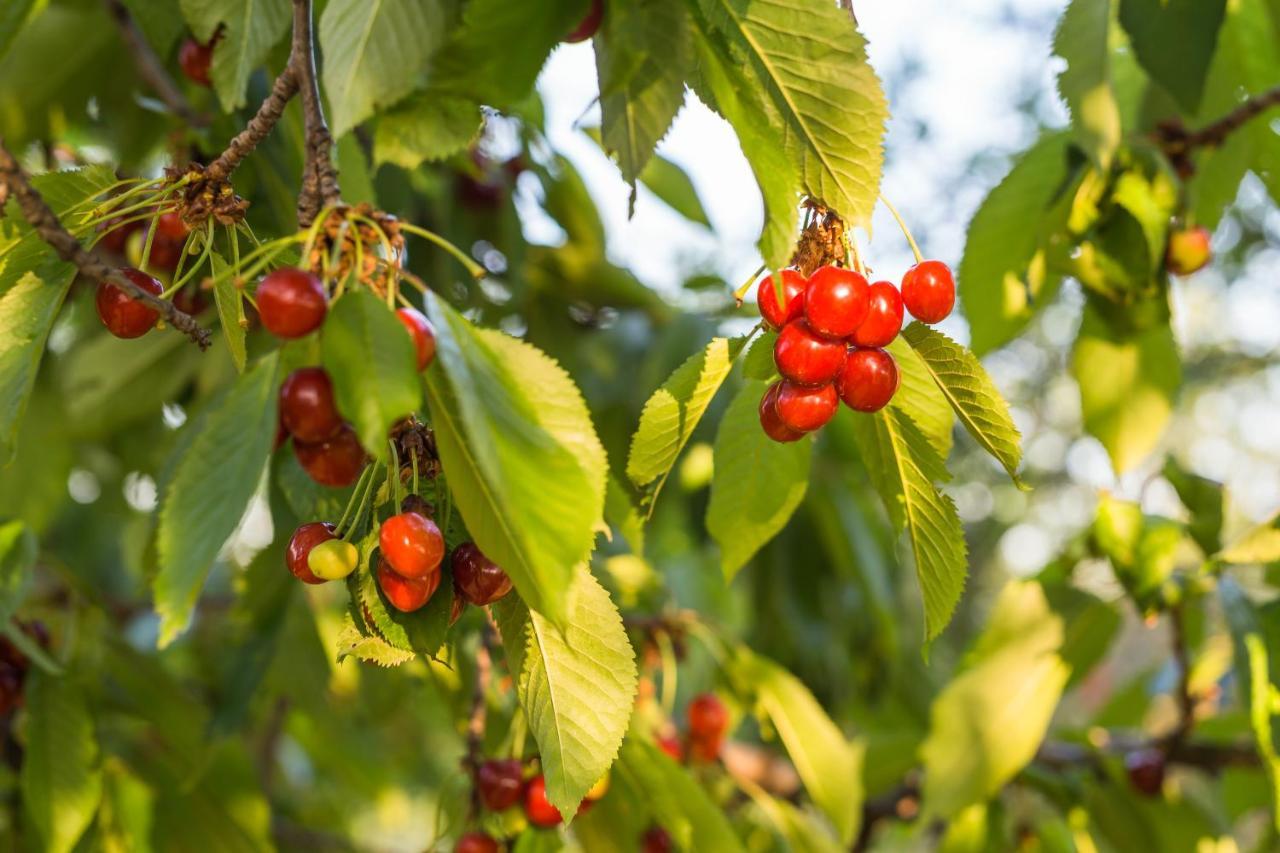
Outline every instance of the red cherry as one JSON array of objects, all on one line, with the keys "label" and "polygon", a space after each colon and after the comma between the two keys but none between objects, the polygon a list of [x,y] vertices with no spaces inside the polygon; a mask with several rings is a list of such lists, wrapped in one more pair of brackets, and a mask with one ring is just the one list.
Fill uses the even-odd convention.
[{"label": "red cherry", "polygon": [[843,341],[836,341],[816,334],[805,320],[795,320],[785,325],[779,333],[774,348],[774,360],[780,374],[785,378],[802,385],[821,385],[834,380],[839,374],[844,363],[846,352],[846,346]]},{"label": "red cherry", "polygon": [[775,407],[779,419],[792,430],[803,432],[811,432],[825,425],[834,415],[838,407],[839,401],[835,387],[831,384],[815,387],[800,386],[783,379],[778,385]]},{"label": "red cherry", "polygon": [[435,592],[441,582],[441,572],[434,572],[421,578],[407,578],[394,571],[384,558],[380,558],[377,570],[377,580],[384,595],[394,607],[402,612],[413,612],[424,606]]},{"label": "red cherry", "polygon": [[585,41],[593,37],[597,32],[601,24],[604,13],[604,5],[603,0],[592,0],[592,4],[587,14],[578,25],[564,40],[568,43],[576,43]]},{"label": "red cherry", "polygon": [[719,738],[725,733],[729,719],[728,711],[718,697],[711,693],[701,693],[690,702],[687,711],[690,737],[705,740]]},{"label": "red cherry", "polygon": [[314,522],[300,525],[292,535],[286,548],[286,564],[292,574],[307,584],[320,584],[326,582],[311,571],[308,565],[308,557],[313,548],[323,542],[332,540],[337,538],[334,525],[326,522]]},{"label": "red cherry", "polygon": [[386,519],[380,527],[379,542],[383,556],[393,569],[405,578],[421,579],[438,572],[445,550],[444,538],[434,521],[414,512],[404,512]]},{"label": "red cherry", "polygon": [[97,245],[115,254],[123,254],[129,237],[136,231],[143,227],[142,222],[135,222],[121,223],[122,217],[116,217],[97,227],[102,232],[102,236]]},{"label": "red cherry", "polygon": [[186,77],[193,82],[205,87],[212,86],[209,74],[212,58],[213,44],[203,44],[188,36],[183,42],[179,50],[178,58],[180,67]]},{"label": "red cherry", "polygon": [[335,405],[331,380],[326,371],[319,367],[305,367],[292,372],[280,386],[280,410],[283,424],[297,440],[310,444],[322,442],[333,437],[342,429],[344,422]]},{"label": "red cherry", "polygon": [[485,556],[474,543],[466,542],[454,549],[451,559],[452,574],[455,586],[463,598],[469,603],[479,606],[484,606],[500,599],[511,591],[512,583],[508,575],[499,567]]},{"label": "red cherry", "polygon": [[852,335],[867,316],[869,304],[867,279],[856,271],[825,265],[813,273],[806,286],[804,306],[805,317],[813,331],[828,338],[843,339]]},{"label": "red cherry", "polygon": [[651,826],[643,835],[641,839],[641,853],[671,853],[674,849],[672,840],[668,832],[660,826]]},{"label": "red cherry", "polygon": [[[116,337],[127,339],[137,338],[145,334],[155,326],[159,318],[159,311],[132,296],[129,292],[107,280],[103,280],[98,286],[96,293],[96,304],[97,312],[104,326]],[[147,292],[158,297],[164,291],[160,281],[136,269],[127,267],[117,271],[122,275]]]},{"label": "red cherry", "polygon": [[144,237],[144,247],[146,237],[153,231],[151,250],[147,263],[166,272],[176,270],[183,255],[189,230],[175,210],[162,214],[154,220],[154,227],[148,223]]},{"label": "red cherry", "polygon": [[544,776],[538,775],[529,782],[525,789],[524,808],[527,818],[532,825],[541,828],[548,828],[556,826],[561,823],[563,819],[559,810],[549,802],[546,796]]},{"label": "red cherry", "polygon": [[902,295],[905,306],[912,316],[925,323],[937,323],[949,315],[954,307],[955,297],[955,282],[951,271],[946,264],[935,260],[925,260],[910,268],[904,276],[902,284]]},{"label": "red cherry", "polygon": [[895,361],[889,353],[881,349],[867,348],[855,348],[850,353],[838,383],[839,396],[851,409],[862,412],[874,412],[880,410],[892,399],[899,385],[899,372]]},{"label": "red cherry", "polygon": [[775,441],[781,443],[794,442],[803,437],[804,433],[792,429],[782,422],[776,411],[776,403],[779,384],[775,383],[767,389],[762,398],[759,409],[759,415],[762,428],[766,435]]},{"label": "red cherry", "polygon": [[718,760],[722,749],[723,741],[722,736],[712,738],[691,738],[689,746],[691,759],[696,762],[710,763]]},{"label": "red cherry", "polygon": [[175,307],[187,314],[194,316],[203,312],[209,305],[209,301],[205,291],[196,283],[192,283],[181,288],[173,297]]},{"label": "red cherry", "polygon": [[520,799],[523,787],[523,763],[517,759],[508,760],[492,760],[484,762],[478,767],[476,783],[479,795],[486,808],[492,811],[502,811],[516,804]]},{"label": "red cherry", "polygon": [[884,347],[891,343],[900,332],[904,317],[903,299],[899,291],[891,282],[879,281],[870,285],[868,292],[869,296],[869,308],[867,316],[852,335],[851,342],[859,347]]},{"label": "red cherry", "polygon": [[319,278],[308,272],[296,268],[286,267],[275,270],[264,277],[256,292],[257,307],[263,324],[272,334],[280,338],[291,339],[301,337],[313,331],[321,325],[327,311],[327,297],[322,283]]},{"label": "red cherry", "polygon": [[473,832],[462,835],[455,846],[455,853],[498,853],[499,849],[497,842],[487,834],[479,832]]},{"label": "red cherry", "polygon": [[420,312],[413,308],[406,307],[397,310],[396,314],[411,336],[416,350],[417,366],[419,371],[425,370],[434,358],[436,346],[434,330],[429,320]]},{"label": "red cherry", "polygon": [[1171,274],[1182,276],[1189,275],[1201,269],[1208,264],[1212,257],[1210,232],[1202,226],[1192,228],[1175,230],[1170,233],[1166,253],[1166,267]]},{"label": "red cherry", "polygon": [[1153,797],[1160,795],[1162,791],[1166,764],[1165,755],[1159,750],[1152,747],[1133,751],[1125,756],[1124,763],[1129,780],[1134,789],[1144,796]]},{"label": "red cherry", "polygon": [[659,748],[676,762],[683,763],[685,757],[683,747],[679,739],[673,736],[660,736],[656,738],[656,742]]},{"label": "red cherry", "polygon": [[366,462],[366,454],[354,432],[349,426],[344,426],[335,436],[325,441],[312,444],[295,440],[293,444],[295,455],[301,465],[314,481],[322,485],[337,488],[349,486],[355,483]]},{"label": "red cherry", "polygon": [[[785,269],[780,272],[762,279],[757,289],[757,302],[761,315],[771,328],[779,329],[788,323],[803,316],[806,279],[795,269]],[[777,275],[781,277],[784,305],[779,304],[774,280]]]}]

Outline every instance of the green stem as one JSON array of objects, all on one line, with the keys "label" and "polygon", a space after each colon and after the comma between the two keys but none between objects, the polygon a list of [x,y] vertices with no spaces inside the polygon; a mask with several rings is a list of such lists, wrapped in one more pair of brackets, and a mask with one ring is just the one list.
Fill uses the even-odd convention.
[{"label": "green stem", "polygon": [[428,240],[446,251],[462,264],[473,277],[478,279],[484,277],[485,269],[477,263],[451,242],[439,235],[427,229],[407,223],[400,223],[400,229]]},{"label": "green stem", "polygon": [[767,264],[762,264],[747,280],[746,282],[734,291],[734,297],[736,302],[739,307],[743,304],[743,300],[745,296],[761,274],[767,269]]},{"label": "green stem", "polygon": [[913,252],[917,263],[921,263],[924,258],[910,231],[905,222],[896,209],[885,196],[881,195],[878,197],[896,220],[902,232],[906,238]]},{"label": "green stem", "polygon": [[[351,515],[352,509],[362,501],[362,493],[370,479],[374,466],[366,466],[360,475],[340,519],[334,529],[341,537],[346,538],[343,531],[348,519]],[[354,529],[354,518],[351,530]]]}]

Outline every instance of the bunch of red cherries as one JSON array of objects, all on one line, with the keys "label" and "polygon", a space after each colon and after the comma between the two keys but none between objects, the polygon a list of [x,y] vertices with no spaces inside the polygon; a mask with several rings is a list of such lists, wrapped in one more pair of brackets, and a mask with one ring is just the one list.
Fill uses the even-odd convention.
[{"label": "bunch of red cherries", "polygon": [[793,442],[825,425],[834,416],[841,400],[856,412],[876,412],[889,403],[899,386],[899,372],[895,360],[885,349],[900,333],[905,310],[922,323],[937,323],[950,314],[955,302],[955,283],[950,269],[940,261],[925,259],[907,271],[900,290],[889,281],[868,282],[864,274],[834,265],[818,268],[807,280],[795,269],[785,269],[760,281],[757,293],[758,308],[769,327],[779,330],[773,357],[781,378],[764,393],[759,410],[761,425],[768,436],[777,442]]}]

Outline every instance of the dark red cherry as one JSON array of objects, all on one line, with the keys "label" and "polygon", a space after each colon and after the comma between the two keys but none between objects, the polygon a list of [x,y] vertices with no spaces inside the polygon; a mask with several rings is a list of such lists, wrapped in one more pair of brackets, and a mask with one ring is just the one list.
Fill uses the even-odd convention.
[{"label": "dark red cherry", "polygon": [[466,542],[454,549],[451,559],[452,574],[455,586],[461,595],[467,602],[477,606],[487,605],[502,598],[512,590],[512,582],[506,573],[498,566],[486,557],[474,543]]},{"label": "dark red cherry", "polygon": [[883,347],[889,345],[897,336],[901,329],[904,317],[904,306],[901,294],[891,282],[879,281],[870,285],[868,292],[869,296],[869,307],[867,315],[852,336],[851,343],[861,347]]},{"label": "dark red cherry", "polygon": [[[142,336],[155,326],[160,316],[158,311],[133,296],[127,291],[108,280],[104,280],[99,283],[96,293],[96,306],[98,315],[106,328],[116,337],[130,339]],[[126,267],[117,272],[145,291],[157,297],[163,292],[163,287],[158,280],[134,268]]]},{"label": "dark red cherry", "polygon": [[425,606],[440,584],[442,574],[437,571],[420,578],[407,578],[394,571],[384,558],[380,558],[377,570],[377,580],[386,599],[397,609],[403,612],[413,612]]},{"label": "dark red cherry", "polygon": [[[795,269],[784,269],[779,272],[762,279],[757,289],[757,301],[760,312],[766,323],[773,329],[780,329],[786,324],[803,316],[806,279]],[[782,281],[783,303],[779,304],[775,281],[778,276]]]},{"label": "dark red cherry", "polygon": [[340,488],[354,484],[365,464],[367,456],[354,431],[348,426],[344,426],[335,436],[325,441],[313,444],[294,440],[293,445],[296,458],[304,469],[315,482],[329,487]]},{"label": "dark red cherry", "polygon": [[122,223],[123,217],[116,217],[98,226],[98,230],[102,232],[102,236],[97,245],[106,250],[118,255],[124,254],[128,238],[135,232],[143,227],[142,222],[134,222]]},{"label": "dark red cherry", "polygon": [[710,763],[718,760],[722,750],[724,738],[719,736],[712,738],[691,738],[689,742],[689,754],[692,761],[697,762]]},{"label": "dark red cherry", "polygon": [[899,373],[895,360],[886,350],[871,348],[855,348],[850,353],[838,383],[838,391],[841,399],[852,409],[862,412],[874,412],[880,410],[892,399],[899,385]]},{"label": "dark red cherry", "polygon": [[792,429],[782,422],[777,413],[776,408],[777,395],[779,384],[775,383],[768,388],[762,398],[759,409],[759,415],[762,428],[766,435],[773,440],[780,443],[794,442],[803,437],[804,433]]},{"label": "dark red cherry", "polygon": [[818,334],[829,338],[842,340],[852,335],[867,316],[869,304],[868,297],[868,285],[865,277],[855,271],[832,266],[824,266],[815,271],[807,283],[804,301],[804,313],[811,329]]},{"label": "dark red cherry", "polygon": [[213,44],[203,44],[188,36],[181,44],[178,57],[180,67],[187,78],[193,82],[205,87],[211,87],[211,82],[209,74],[213,51]]},{"label": "dark red cherry", "polygon": [[667,831],[661,827],[656,825],[649,828],[643,835],[641,839],[641,853],[672,853],[674,846],[671,837]]},{"label": "dark red cherry", "polygon": [[546,796],[545,785],[545,779],[541,774],[528,782],[525,790],[524,807],[527,818],[532,825],[541,828],[551,828],[561,823],[563,819],[558,809],[550,803]]},{"label": "dark red cherry", "polygon": [[396,314],[411,336],[415,347],[417,367],[419,371],[425,370],[434,358],[436,347],[436,342],[433,328],[429,320],[420,312],[413,308],[405,307],[397,310]]},{"label": "dark red cherry", "polygon": [[707,740],[722,737],[725,733],[729,719],[728,711],[718,697],[711,693],[701,693],[691,701],[687,710],[689,732],[692,738]]},{"label": "dark red cherry", "polygon": [[313,331],[321,325],[327,312],[327,297],[322,283],[318,277],[301,269],[285,267],[273,271],[263,278],[256,292],[257,308],[263,324],[273,335],[286,339],[301,337]]},{"label": "dark red cherry", "polygon": [[1124,763],[1129,780],[1134,789],[1144,796],[1153,797],[1160,795],[1162,791],[1166,766],[1165,756],[1159,749],[1147,748],[1132,751],[1125,756]]},{"label": "dark red cherry", "polygon": [[390,517],[382,523],[379,533],[379,543],[383,557],[395,571],[404,577],[419,579],[438,572],[445,550],[444,538],[435,522],[415,512],[404,512]]},{"label": "dark red cherry", "polygon": [[951,271],[946,264],[935,260],[925,260],[910,268],[904,276],[902,284],[902,296],[907,311],[915,318],[925,323],[936,323],[946,318],[953,310],[955,299],[955,282]]},{"label": "dark red cherry", "polygon": [[310,444],[322,442],[333,437],[342,429],[344,422],[336,408],[331,381],[326,371],[319,367],[305,367],[292,372],[281,385],[279,402],[282,421],[287,430],[299,441]]},{"label": "dark red cherry", "polygon": [[811,432],[825,425],[834,415],[838,407],[839,399],[834,385],[830,384],[814,387],[798,385],[784,379],[778,386],[775,408],[779,419],[792,430],[803,432]]},{"label": "dark red cherry", "polygon": [[592,38],[598,31],[604,15],[604,0],[593,0],[587,14],[578,25],[564,40],[568,43],[578,43]]},{"label": "dark red cherry", "polygon": [[486,808],[492,811],[502,811],[514,805],[520,800],[523,787],[523,763],[516,759],[508,760],[491,760],[481,763],[477,771],[476,783],[479,795]]},{"label": "dark red cherry", "polygon": [[308,558],[313,548],[323,542],[337,539],[334,525],[326,522],[313,522],[302,525],[295,530],[289,541],[286,551],[286,564],[292,574],[307,584],[320,584],[326,582],[311,571],[308,565]]},{"label": "dark red cherry", "polygon": [[460,837],[454,848],[455,853],[498,853],[499,849],[498,843],[490,836],[481,832],[470,832]]},{"label": "dark red cherry", "polygon": [[147,224],[144,236],[144,247],[146,238],[153,232],[151,238],[151,249],[147,264],[170,273],[177,269],[185,249],[189,229],[176,211],[169,211],[156,218],[153,223]]},{"label": "dark red cherry", "polygon": [[843,366],[847,347],[843,341],[833,340],[816,334],[804,320],[795,320],[785,325],[779,333],[774,346],[774,360],[780,374],[794,383],[804,385],[821,385],[832,381],[838,376]]}]

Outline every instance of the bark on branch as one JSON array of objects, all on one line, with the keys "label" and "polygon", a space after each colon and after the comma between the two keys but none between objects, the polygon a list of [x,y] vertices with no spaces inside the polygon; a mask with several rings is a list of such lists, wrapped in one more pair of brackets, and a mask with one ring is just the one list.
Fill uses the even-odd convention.
[{"label": "bark on branch", "polygon": [[309,227],[324,206],[338,203],[340,199],[337,172],[331,157],[333,140],[325,119],[316,75],[311,0],[294,0],[293,40],[290,57],[290,65],[297,80],[304,112],[305,158],[302,185],[298,200],[298,220],[301,227]]},{"label": "bark on branch", "polygon": [[1185,179],[1195,172],[1190,156],[1195,149],[1205,147],[1212,148],[1221,146],[1230,135],[1255,118],[1271,108],[1280,106],[1280,85],[1272,89],[1249,97],[1235,109],[1221,118],[1199,129],[1187,129],[1180,119],[1174,119],[1160,123],[1154,134],[1156,141],[1179,173]]}]

